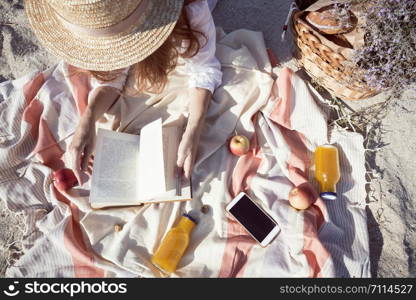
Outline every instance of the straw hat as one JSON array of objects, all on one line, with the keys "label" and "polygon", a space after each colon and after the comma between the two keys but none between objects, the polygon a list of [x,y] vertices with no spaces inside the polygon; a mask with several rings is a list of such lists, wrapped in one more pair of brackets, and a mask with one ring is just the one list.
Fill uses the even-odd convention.
[{"label": "straw hat", "polygon": [[109,71],[127,67],[146,58],[162,45],[172,31],[180,15],[184,0],[47,0],[25,0],[25,8],[31,26],[41,43],[53,54],[63,59],[70,64],[83,69],[98,71]]}]

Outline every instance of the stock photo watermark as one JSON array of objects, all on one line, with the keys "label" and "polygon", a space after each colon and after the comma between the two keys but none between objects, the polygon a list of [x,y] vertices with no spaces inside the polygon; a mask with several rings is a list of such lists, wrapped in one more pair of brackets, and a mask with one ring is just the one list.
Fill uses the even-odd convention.
[{"label": "stock photo watermark", "polygon": [[20,294],[24,294],[28,295],[33,294],[58,294],[62,295],[65,294],[71,297],[81,294],[123,294],[127,293],[127,283],[108,283],[103,281],[94,283],[84,282],[82,281],[78,283],[57,283],[40,282],[36,281],[31,282],[27,282],[23,284],[19,284],[19,281],[14,281],[13,284],[9,284],[3,291],[3,294],[9,297],[14,297]]}]

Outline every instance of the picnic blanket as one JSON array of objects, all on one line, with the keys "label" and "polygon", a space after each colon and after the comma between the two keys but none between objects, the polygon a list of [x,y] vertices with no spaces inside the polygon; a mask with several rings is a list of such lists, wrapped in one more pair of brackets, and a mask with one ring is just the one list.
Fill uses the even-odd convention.
[{"label": "picnic blanket", "polygon": [[[261,32],[239,30],[226,34],[218,28],[216,54],[222,65],[223,83],[215,92],[209,107],[192,178],[194,196],[192,201],[95,210],[89,204],[90,181],[65,193],[59,192],[52,183],[52,172],[67,165],[66,151],[79,119],[86,107],[90,91],[89,76],[62,62],[45,71],[0,84],[0,198],[10,210],[25,213],[27,229],[24,238],[24,255],[5,274],[12,277],[158,277],[163,276],[149,261],[165,234],[184,212],[191,212],[199,221],[192,235],[189,247],[173,277],[370,277],[369,248],[365,209],[365,174],[363,140],[359,134],[327,128],[326,116],[319,108],[305,83],[290,69],[282,69],[275,79]],[[162,94],[137,94],[131,91],[129,81],[122,96],[97,124],[97,128],[104,128],[136,134],[144,124],[161,117],[165,125],[186,122],[189,96],[183,87],[188,75],[179,65],[169,76],[169,83]],[[288,194],[293,186],[306,182],[317,188],[311,169],[315,146],[330,142],[339,146],[342,178],[337,187],[339,195],[337,201],[325,202],[319,198],[308,210],[299,211],[289,206]],[[257,200],[279,224],[282,231],[268,247],[262,248],[224,210],[225,205],[240,191],[244,191]],[[251,143],[250,153],[241,157],[232,156],[227,147],[228,140],[235,132],[249,136]],[[113,227],[117,224],[123,227],[118,233]]]}]

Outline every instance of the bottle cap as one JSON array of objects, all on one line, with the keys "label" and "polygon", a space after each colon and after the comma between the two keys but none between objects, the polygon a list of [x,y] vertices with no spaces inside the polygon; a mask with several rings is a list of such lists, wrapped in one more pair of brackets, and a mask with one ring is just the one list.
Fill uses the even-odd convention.
[{"label": "bottle cap", "polygon": [[197,224],[197,222],[193,217],[188,214],[184,213],[183,216],[184,217],[185,217],[194,223]]},{"label": "bottle cap", "polygon": [[320,192],[320,197],[325,200],[332,200],[332,201],[337,199],[337,194],[334,192],[322,192],[321,194]]}]

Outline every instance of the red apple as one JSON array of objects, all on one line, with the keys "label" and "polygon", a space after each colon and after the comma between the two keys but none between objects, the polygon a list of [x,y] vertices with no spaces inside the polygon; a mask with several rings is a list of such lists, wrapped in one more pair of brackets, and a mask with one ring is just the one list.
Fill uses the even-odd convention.
[{"label": "red apple", "polygon": [[234,155],[241,156],[245,154],[249,151],[250,143],[247,137],[242,135],[236,135],[231,138],[229,144],[229,148],[230,150]]},{"label": "red apple", "polygon": [[78,184],[77,180],[72,170],[67,168],[63,168],[65,169],[60,169],[54,172],[53,173],[53,183],[56,188],[61,191],[66,191],[74,186]]}]

